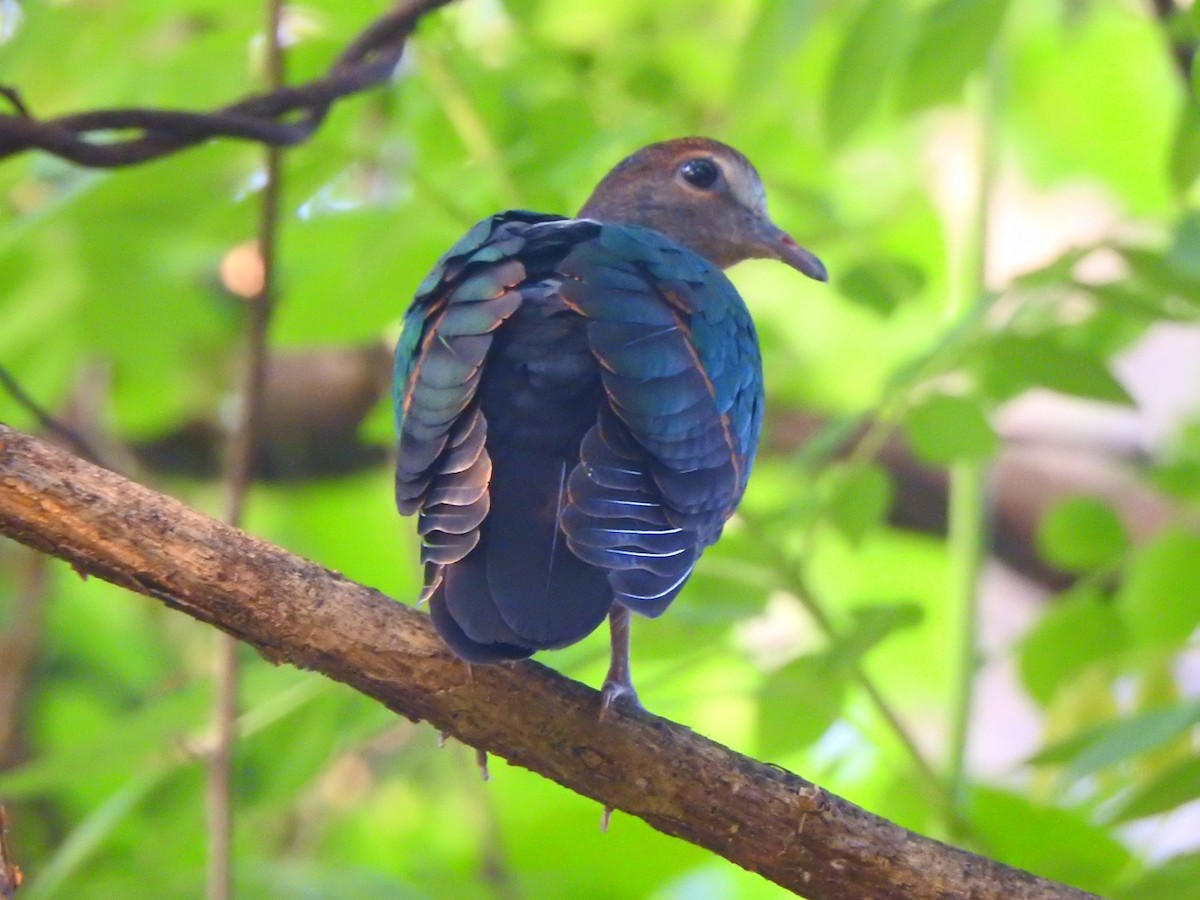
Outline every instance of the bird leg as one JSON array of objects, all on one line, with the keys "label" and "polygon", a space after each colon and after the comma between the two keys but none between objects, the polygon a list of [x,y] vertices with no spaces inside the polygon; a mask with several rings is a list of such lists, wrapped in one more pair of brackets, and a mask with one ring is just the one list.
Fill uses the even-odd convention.
[{"label": "bird leg", "polygon": [[603,686],[600,719],[609,718],[611,707],[617,702],[627,698],[636,708],[641,706],[631,680],[630,669],[630,634],[631,612],[619,604],[614,604],[610,610],[609,617],[611,640],[611,658],[610,667]]}]

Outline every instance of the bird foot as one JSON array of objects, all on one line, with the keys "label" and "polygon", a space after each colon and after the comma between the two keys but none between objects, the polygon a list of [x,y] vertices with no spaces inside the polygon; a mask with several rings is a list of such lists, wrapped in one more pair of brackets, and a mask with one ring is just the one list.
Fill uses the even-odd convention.
[{"label": "bird foot", "polygon": [[475,753],[476,759],[476,763],[479,769],[482,780],[486,782],[490,780],[490,774],[488,766],[488,755],[486,751],[481,749],[476,749]]},{"label": "bird foot", "polygon": [[636,692],[631,682],[627,680],[619,680],[607,679],[602,687],[600,717],[602,721],[612,718],[614,706],[619,705],[639,709],[643,708]]}]

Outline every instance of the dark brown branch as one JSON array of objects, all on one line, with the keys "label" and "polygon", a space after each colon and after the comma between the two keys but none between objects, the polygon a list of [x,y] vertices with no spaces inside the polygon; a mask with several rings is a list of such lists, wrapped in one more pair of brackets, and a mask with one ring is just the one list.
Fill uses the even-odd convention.
[{"label": "dark brown branch", "polygon": [[8,829],[8,820],[7,813],[4,807],[0,805],[0,900],[12,900],[22,882],[22,873],[19,867],[13,862],[7,841]]},{"label": "dark brown branch", "polygon": [[[266,151],[266,178],[261,197],[257,250],[261,266],[261,283],[255,295],[247,299],[249,315],[246,326],[246,354],[241,381],[241,408],[239,420],[229,444],[225,522],[240,528],[252,479],[254,451],[260,427],[268,360],[268,334],[276,299],[276,256],[279,225],[280,182],[283,149],[269,145]],[[231,635],[218,634],[215,649],[214,737],[208,761],[208,862],[207,897],[211,900],[227,900],[233,896],[234,770],[239,683],[238,643]],[[266,0],[267,87],[277,92],[283,89],[285,79],[283,54],[279,34],[282,24],[282,0]]]},{"label": "dark brown branch", "polygon": [[972,897],[976,900],[1066,900],[1092,896],[925,838],[873,815],[785,770],[751,760],[669,721],[638,711],[599,721],[599,693],[532,662],[476,668],[473,675],[445,649],[426,616],[324,568],[200,514],[181,503],[72,456],[40,440],[0,425],[0,532],[87,572],[161,601],[249,643],[270,660],[316,670],[375,699],[408,718],[427,721],[460,740],[536,772],[599,802],[638,816],[660,831],[693,842],[812,899]]},{"label": "dark brown branch", "polygon": [[[451,0],[406,0],[371,25],[337,58],[324,78],[250,97],[208,113],[140,108],[93,110],[44,120],[33,117],[15,88],[0,85],[0,93],[15,107],[16,115],[0,115],[0,160],[35,148],[85,167],[110,168],[142,163],[220,137],[255,141],[277,147],[294,146],[307,140],[318,128],[334,102],[384,83],[393,76],[409,37],[421,17]],[[113,132],[135,131],[136,135],[112,141]]]},{"label": "dark brown branch", "polygon": [[[227,474],[228,491],[225,521],[236,528],[241,526],[252,476],[253,451],[259,433],[268,358],[268,332],[275,304],[276,264],[282,148],[268,147],[266,153],[266,179],[263,187],[257,247],[261,263],[261,285],[257,295],[249,299],[249,319],[247,325],[247,349],[241,389],[242,407],[240,421],[232,439]],[[217,648],[216,740],[210,764],[211,839],[208,897],[218,900],[232,896],[233,756],[236,739],[239,671],[237,641],[228,635],[221,635]],[[282,0],[266,0],[267,86],[273,91],[282,90],[285,80],[283,56],[279,33],[282,26]]]},{"label": "dark brown branch", "polygon": [[26,751],[22,723],[28,702],[44,626],[49,561],[43,556],[20,549],[12,563],[18,574],[16,587],[11,593],[11,607],[6,628],[0,632],[0,770],[13,767],[23,760]]}]

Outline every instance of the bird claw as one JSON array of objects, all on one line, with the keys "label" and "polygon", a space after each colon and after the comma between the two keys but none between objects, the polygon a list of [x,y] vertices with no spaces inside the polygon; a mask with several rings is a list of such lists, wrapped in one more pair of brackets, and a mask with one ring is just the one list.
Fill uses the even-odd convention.
[{"label": "bird claw", "polygon": [[628,681],[615,681],[610,679],[605,681],[601,693],[600,720],[607,720],[613,718],[613,707],[619,703],[622,706],[637,709],[643,709],[633,684]]},{"label": "bird claw", "polygon": [[605,804],[603,810],[600,825],[600,829],[601,833],[607,833],[609,829],[611,818],[614,808]]}]

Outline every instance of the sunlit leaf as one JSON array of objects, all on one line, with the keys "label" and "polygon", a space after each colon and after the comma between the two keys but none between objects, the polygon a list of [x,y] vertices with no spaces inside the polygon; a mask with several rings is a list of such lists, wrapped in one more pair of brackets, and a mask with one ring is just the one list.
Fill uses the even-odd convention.
[{"label": "sunlit leaf", "polygon": [[858,264],[847,270],[837,281],[837,286],[850,299],[874,311],[884,315],[890,314],[899,305],[919,292],[925,285],[924,271],[912,264],[898,259],[882,259]]},{"label": "sunlit leaf", "polygon": [[1120,558],[1128,542],[1128,537],[1121,521],[1111,506],[1096,498],[1076,497],[1067,499],[1053,506],[1038,525],[1038,545],[1048,562],[1065,570],[1083,572]]},{"label": "sunlit leaf", "polygon": [[909,109],[917,109],[953,97],[960,89],[968,76],[983,65],[1000,32],[1008,5],[1007,0],[940,0],[924,14],[905,68],[901,90],[902,104]]},{"label": "sunlit leaf", "polygon": [[1200,798],[1200,758],[1191,758],[1157,775],[1147,783],[1140,786],[1128,796],[1112,816],[1113,822],[1122,822],[1170,811]]},{"label": "sunlit leaf", "polygon": [[844,41],[836,57],[824,99],[824,115],[827,138],[833,146],[845,143],[870,115],[877,104],[893,67],[903,48],[901,36],[909,19],[904,4],[896,0],[868,0],[847,27]]},{"label": "sunlit leaf", "polygon": [[1084,668],[1099,660],[1110,658],[1125,648],[1128,642],[1124,621],[1115,609],[1112,601],[1095,590],[1082,589],[1060,598],[1052,605],[1047,607],[1041,618],[1019,644],[1018,658],[1022,682],[1033,697],[1043,705],[1049,704],[1060,685],[1069,681]]},{"label": "sunlit leaf", "polygon": [[907,435],[915,453],[924,461],[935,464],[942,464],[957,460],[985,458],[995,452],[998,442],[978,400],[970,397],[938,393],[928,397],[910,411],[904,425]]},{"label": "sunlit leaf", "polygon": [[1126,569],[1123,581],[1116,597],[1118,607],[1127,622],[1131,636],[1139,643],[1151,645],[1166,642],[1179,642],[1188,638],[1200,622],[1200,537],[1182,529],[1170,529],[1136,552]]},{"label": "sunlit leaf", "polygon": [[1187,103],[1182,108],[1178,118],[1170,152],[1169,167],[1170,180],[1176,192],[1181,193],[1187,190],[1200,174],[1200,114],[1192,103]]},{"label": "sunlit leaf", "polygon": [[1069,740],[1053,746],[1036,755],[1030,762],[1040,765],[1067,763],[1066,778],[1075,780],[1159,748],[1180,736],[1200,722],[1200,701],[1189,701],[1140,713],[1099,726]]},{"label": "sunlit leaf", "polygon": [[841,712],[845,697],[848,676],[841,667],[831,665],[828,657],[822,654],[798,658],[767,677],[761,690],[758,717],[758,741],[761,754],[770,759],[813,743],[835,722]]},{"label": "sunlit leaf", "polygon": [[857,607],[851,610],[851,622],[848,630],[838,635],[828,651],[831,659],[841,666],[854,666],[864,655],[895,632],[917,626],[923,620],[923,612],[920,606],[910,603],[880,604]]},{"label": "sunlit leaf", "polygon": [[1133,404],[1129,394],[1110,372],[1104,362],[1080,350],[1069,347],[1050,337],[1027,337],[1005,336],[987,343],[982,356],[984,385],[989,394],[998,400],[1008,399],[1026,389],[1038,386],[1086,398],[1116,403]]},{"label": "sunlit leaf", "polygon": [[825,502],[826,514],[834,526],[851,541],[857,542],[884,521],[892,501],[893,489],[890,475],[877,464],[851,467],[831,467],[824,477],[830,492]]},{"label": "sunlit leaf", "polygon": [[780,65],[794,54],[806,38],[816,7],[815,0],[761,0],[753,26],[741,49],[742,61],[739,71],[737,92],[740,97],[753,97],[772,79]]}]

